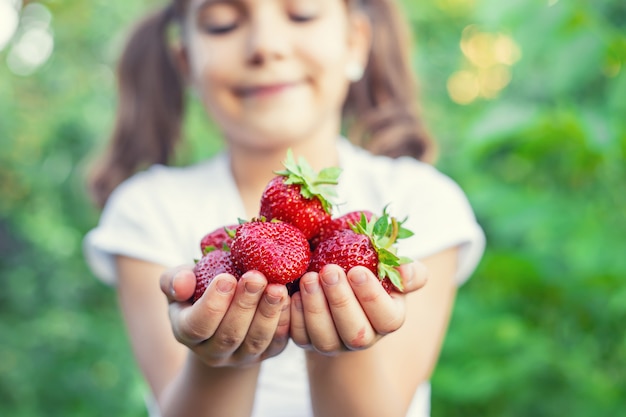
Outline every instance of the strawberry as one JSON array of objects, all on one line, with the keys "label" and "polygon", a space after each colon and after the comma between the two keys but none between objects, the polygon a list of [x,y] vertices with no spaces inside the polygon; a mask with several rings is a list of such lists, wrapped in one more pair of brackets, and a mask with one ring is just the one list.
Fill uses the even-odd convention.
[{"label": "strawberry", "polygon": [[332,207],[331,199],[337,196],[333,186],[337,184],[341,169],[336,167],[326,168],[316,173],[302,157],[297,164],[290,149],[284,164],[285,170],[274,172],[278,175],[268,183],[261,197],[259,215],[269,220],[277,219],[291,224],[299,228],[308,240],[318,234],[321,227],[331,221]]},{"label": "strawberry", "polygon": [[235,236],[235,232],[239,226],[238,224],[233,224],[218,228],[208,233],[204,236],[200,242],[200,249],[204,255],[209,250],[230,248],[230,245],[233,241],[233,237]]},{"label": "strawberry", "polygon": [[397,257],[394,244],[398,239],[410,237],[414,233],[402,227],[402,223],[387,214],[385,209],[379,218],[374,217],[368,221],[365,214],[361,214],[360,220],[348,229],[338,230],[320,242],[312,255],[309,271],[320,272],[323,267],[328,264],[335,264],[341,267],[346,273],[355,266],[364,266],[377,275],[383,286],[389,294],[393,289],[404,291],[401,277],[397,267],[404,263],[410,262],[410,259]]},{"label": "strawberry", "polygon": [[240,225],[231,225],[219,228],[213,231],[206,234],[201,240],[200,244],[200,248],[203,254],[207,253],[207,248],[218,249],[222,249],[225,247],[229,247],[232,242],[236,229]]},{"label": "strawberry", "polygon": [[231,253],[229,251],[217,249],[215,250],[209,248],[206,253],[195,265],[193,271],[196,276],[196,287],[191,302],[194,303],[199,299],[215,276],[221,273],[229,273],[239,279],[240,275],[232,261]]},{"label": "strawberry", "polygon": [[367,210],[363,210],[361,211],[353,211],[332,220],[328,223],[322,226],[318,235],[310,239],[311,248],[315,249],[321,241],[326,239],[336,232],[345,229],[349,229],[360,220],[363,213],[368,221],[373,217],[373,213]]},{"label": "strawberry", "polygon": [[303,233],[296,227],[288,223],[277,221],[265,221],[261,219],[255,219],[250,222],[241,224],[238,228],[231,246],[233,261],[236,267],[243,273],[250,270],[255,270],[264,274],[269,283],[287,284],[297,279],[306,272],[310,260],[311,254],[308,242]]}]

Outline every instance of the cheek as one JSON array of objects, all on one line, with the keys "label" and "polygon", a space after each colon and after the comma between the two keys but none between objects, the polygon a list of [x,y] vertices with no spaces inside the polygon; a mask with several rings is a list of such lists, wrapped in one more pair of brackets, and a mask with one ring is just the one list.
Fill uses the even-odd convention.
[{"label": "cheek", "polygon": [[[227,68],[232,64],[228,62],[232,57],[232,53],[222,53],[219,48],[205,41],[198,40],[190,43],[190,50],[191,54],[190,67],[192,79],[195,86],[199,87],[203,87],[207,84],[215,84],[229,72],[222,69]],[[212,51],[208,54],[206,51]]]},{"label": "cheek", "polygon": [[[191,62],[191,74],[193,87],[200,96],[209,111],[215,115],[221,111],[233,111],[236,107],[232,94],[230,94],[230,88],[233,84],[233,68],[235,64],[232,50],[229,53],[228,48],[217,47],[214,45],[196,45],[197,49],[193,53],[194,58]],[[210,54],[203,51],[212,51]]]},{"label": "cheek", "polygon": [[331,83],[335,89],[338,84],[347,83],[345,73],[345,69],[350,58],[350,51],[346,40],[345,25],[339,21],[332,21],[325,25],[321,25],[308,33],[304,33],[298,38],[299,42],[299,49],[308,62],[308,66],[312,71],[316,71],[320,83]]},{"label": "cheek", "polygon": [[347,49],[336,45],[328,45],[328,47],[314,48],[309,52],[311,59],[318,63],[319,69],[329,73],[338,74],[339,70],[345,68],[347,60]]},{"label": "cheek", "polygon": [[310,61],[316,64],[310,66],[315,72],[312,78],[319,95],[319,99],[324,102],[324,106],[335,109],[342,106],[349,83],[345,74],[345,70],[347,63],[345,48],[336,45],[332,46],[329,44],[327,48],[316,48],[310,51]]}]

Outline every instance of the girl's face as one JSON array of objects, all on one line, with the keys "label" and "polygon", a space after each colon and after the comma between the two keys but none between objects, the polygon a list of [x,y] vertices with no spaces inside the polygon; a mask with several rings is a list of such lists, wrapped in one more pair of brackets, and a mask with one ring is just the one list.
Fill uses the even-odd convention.
[{"label": "girl's face", "polygon": [[356,63],[362,65],[366,62],[368,33],[365,18],[349,12],[344,0],[191,0],[185,17],[186,61],[190,80],[200,95],[204,105],[230,141],[259,148],[282,146],[321,134],[339,134],[341,110],[349,84],[346,74],[346,66]]}]

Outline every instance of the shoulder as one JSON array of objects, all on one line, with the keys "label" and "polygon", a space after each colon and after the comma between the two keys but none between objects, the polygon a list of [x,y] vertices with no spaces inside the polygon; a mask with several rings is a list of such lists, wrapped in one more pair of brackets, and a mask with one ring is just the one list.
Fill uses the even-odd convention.
[{"label": "shoulder", "polygon": [[[199,239],[208,226],[204,225],[206,209],[209,205],[206,201],[206,190],[214,188],[219,181],[207,181],[219,168],[219,158],[203,163],[186,167],[170,167],[156,165],[134,175],[118,186],[107,201],[97,226],[86,234],[83,245],[85,256],[95,275],[108,283],[116,283],[114,255],[123,255],[170,267],[188,262],[197,255]],[[197,194],[202,194],[203,198],[199,198]]]},{"label": "shoulder", "polygon": [[401,242],[399,248],[404,255],[417,259],[434,254],[449,247],[457,246],[461,248],[456,282],[461,283],[471,274],[482,254],[485,244],[483,231],[477,222],[472,208],[466,194],[457,182],[433,166],[408,157],[394,158],[373,155],[352,145],[345,143],[339,146],[345,170],[339,183],[343,188],[342,196],[346,202],[345,211],[367,208],[379,213],[387,205],[391,214],[400,219],[406,219],[406,227],[416,233],[413,237]]},{"label": "shoulder", "polygon": [[385,203],[398,203],[405,201],[420,205],[438,203],[444,203],[466,204],[465,194],[459,184],[433,166],[410,157],[393,158],[379,155],[374,155],[365,150],[347,142],[343,141],[340,145],[341,160],[345,170],[342,180],[350,184],[351,189],[361,184],[361,192],[368,190],[375,190],[378,198],[394,200]]}]

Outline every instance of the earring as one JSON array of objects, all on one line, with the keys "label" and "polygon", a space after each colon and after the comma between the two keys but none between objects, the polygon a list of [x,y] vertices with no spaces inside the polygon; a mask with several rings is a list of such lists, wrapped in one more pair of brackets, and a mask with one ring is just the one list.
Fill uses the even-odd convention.
[{"label": "earring", "polygon": [[352,82],[356,82],[358,81],[363,77],[364,73],[364,68],[359,64],[355,62],[352,62],[346,66],[346,70],[345,70],[348,80]]}]

